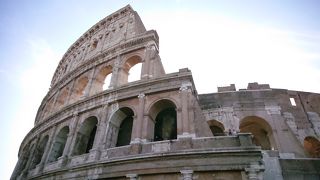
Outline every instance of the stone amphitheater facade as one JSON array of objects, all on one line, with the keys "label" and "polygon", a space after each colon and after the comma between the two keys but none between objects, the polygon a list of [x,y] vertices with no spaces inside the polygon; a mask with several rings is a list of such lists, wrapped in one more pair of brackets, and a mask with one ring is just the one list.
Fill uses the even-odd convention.
[{"label": "stone amphitheater facade", "polygon": [[[40,105],[35,121],[34,127],[26,136],[20,146],[17,163],[10,179],[140,179],[144,180],[163,179],[251,179],[319,179],[320,165],[320,94],[279,89],[271,89],[268,84],[249,83],[247,89],[236,90],[233,84],[227,87],[219,87],[217,93],[205,94],[197,94],[190,69],[181,69],[175,73],[166,74],[159,55],[159,38],[155,30],[147,31],[137,13],[128,5],[103,19],[82,35],[67,51],[60,62],[53,76],[50,89]],[[128,82],[129,70],[137,64],[141,64],[141,73],[139,81]],[[105,85],[105,78],[110,78],[110,83]]]}]

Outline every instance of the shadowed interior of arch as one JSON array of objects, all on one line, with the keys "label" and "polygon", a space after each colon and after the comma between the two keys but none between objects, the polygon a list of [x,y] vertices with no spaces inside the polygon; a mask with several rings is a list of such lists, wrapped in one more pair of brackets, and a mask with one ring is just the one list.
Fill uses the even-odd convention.
[{"label": "shadowed interior of arch", "polygon": [[33,154],[33,158],[30,165],[29,169],[34,169],[36,166],[37,165],[41,162],[42,157],[44,153],[44,151],[46,147],[49,137],[47,134],[40,142],[36,148]]},{"label": "shadowed interior of arch", "polygon": [[273,142],[274,142],[271,128],[267,121],[259,117],[255,116],[249,116],[247,117],[246,117],[240,121],[240,132],[252,133],[253,135],[253,143],[260,147],[264,150],[270,150],[274,148]]},{"label": "shadowed interior of arch", "polygon": [[48,159],[48,162],[52,162],[57,161],[58,158],[62,156],[64,150],[68,135],[69,131],[69,127],[67,126],[66,126],[62,128],[56,136],[53,143]]},{"label": "shadowed interior of arch", "polygon": [[174,108],[168,108],[166,109],[165,109],[160,112],[159,113],[156,118],[156,121],[154,133],[154,141],[168,140],[177,138],[177,129],[176,112]]},{"label": "shadowed interior of arch", "polygon": [[118,133],[117,141],[116,145],[117,147],[120,146],[129,145],[131,140],[131,136],[133,123],[133,115],[134,115],[133,111],[129,108],[122,108],[121,110],[125,115],[125,116],[120,125]]},{"label": "shadowed interior of arch", "polygon": [[154,129],[154,134],[153,139],[154,141],[158,141],[176,139],[177,137],[177,117],[176,108],[175,104],[171,101],[166,99],[164,99],[155,103],[151,108],[149,112],[151,118],[155,120]]},{"label": "shadowed interior of arch", "polygon": [[109,123],[108,135],[106,136],[110,138],[109,142],[108,147],[117,147],[122,146],[129,145],[131,140],[131,136],[133,123],[133,119],[134,113],[132,109],[127,107],[122,107],[112,114]]},{"label": "shadowed interior of arch", "polygon": [[88,118],[82,123],[80,130],[77,133],[76,142],[74,146],[73,153],[71,154],[75,155],[79,155],[83,154],[88,153],[90,149],[92,149],[95,137],[97,126],[98,121],[96,117],[93,116]]},{"label": "shadowed interior of arch", "polygon": [[306,152],[307,152],[310,157],[315,158],[320,158],[320,141],[314,137],[310,136],[309,136],[304,139],[304,148]]},{"label": "shadowed interior of arch", "polygon": [[209,126],[211,131],[214,136],[221,136],[225,135],[224,131],[225,129],[223,125],[223,124],[216,120],[212,120],[208,121]]}]

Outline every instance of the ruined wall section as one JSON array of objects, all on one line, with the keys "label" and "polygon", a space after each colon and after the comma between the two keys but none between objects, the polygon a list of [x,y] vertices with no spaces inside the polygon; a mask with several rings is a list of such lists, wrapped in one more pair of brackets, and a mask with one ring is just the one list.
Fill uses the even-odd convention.
[{"label": "ruined wall section", "polygon": [[292,98],[296,105],[291,105],[290,102],[283,102],[283,109],[287,121],[290,125],[291,130],[296,134],[302,144],[304,139],[304,138],[308,136],[320,137],[320,117],[319,119],[320,111],[320,94],[313,93],[307,92],[292,91],[288,91],[287,98]]},{"label": "ruined wall section", "polygon": [[57,68],[52,79],[51,86],[52,87],[62,78],[88,60],[101,53],[101,52],[129,39],[133,38],[142,33],[147,32],[138,14],[128,5],[103,19],[92,27],[79,38],[68,50],[64,55]]},{"label": "ruined wall section", "polygon": [[[242,120],[248,117],[258,117],[263,119],[269,124],[272,129],[272,136],[274,136],[276,148],[282,153],[287,153],[297,157],[303,157],[307,156],[303,149],[304,143],[304,139],[309,136],[315,137],[319,138],[320,122],[319,116],[320,112],[319,106],[320,102],[320,94],[305,92],[293,91],[282,89],[272,89],[267,85],[260,85],[256,83],[249,83],[248,89],[241,89],[238,91],[230,91],[228,90],[216,93],[199,95],[200,105],[208,122],[214,120],[223,124],[225,130],[232,129],[239,131]],[[291,104],[292,99],[296,104]]]}]

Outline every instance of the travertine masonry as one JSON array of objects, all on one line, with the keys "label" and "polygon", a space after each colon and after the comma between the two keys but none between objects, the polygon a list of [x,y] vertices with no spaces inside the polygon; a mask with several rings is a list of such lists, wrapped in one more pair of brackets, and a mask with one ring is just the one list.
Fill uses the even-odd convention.
[{"label": "travertine masonry", "polygon": [[[276,89],[271,89],[268,84],[249,83],[248,88],[236,91],[235,84],[218,88],[218,93],[206,94],[197,94],[191,72],[188,68],[181,69],[177,72],[166,74],[159,55],[159,38],[156,31],[152,30],[147,31],[137,13],[128,5],[103,19],[82,35],[67,51],[59,63],[52,79],[50,90],[44,98],[37,113],[34,126],[26,136],[20,146],[17,163],[10,179],[144,179],[148,180],[159,179],[182,179],[186,180],[197,179],[289,179],[293,177],[300,179],[315,179],[319,178],[320,136],[320,94]],[[132,67],[141,64],[140,78],[135,81],[128,82]],[[307,164],[300,172],[299,163]],[[289,103],[295,100],[295,106]]]}]

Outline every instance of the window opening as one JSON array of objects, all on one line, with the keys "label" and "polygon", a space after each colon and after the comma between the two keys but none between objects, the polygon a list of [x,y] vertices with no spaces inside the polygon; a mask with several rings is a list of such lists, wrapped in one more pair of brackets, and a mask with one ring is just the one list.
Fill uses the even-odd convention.
[{"label": "window opening", "polygon": [[111,81],[111,74],[110,74],[108,75],[107,75],[104,81],[103,88],[103,90],[107,90],[109,88]]},{"label": "window opening", "polygon": [[290,101],[292,106],[296,106],[296,103],[294,98],[290,98]]},{"label": "window opening", "polygon": [[129,70],[128,75],[128,82],[132,82],[135,81],[140,80],[141,71],[142,65],[142,63],[139,63],[135,65]]}]

